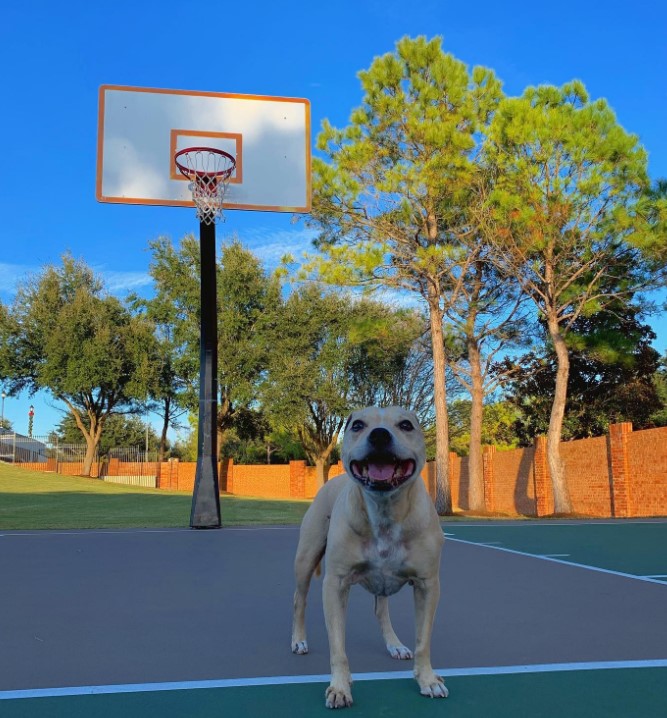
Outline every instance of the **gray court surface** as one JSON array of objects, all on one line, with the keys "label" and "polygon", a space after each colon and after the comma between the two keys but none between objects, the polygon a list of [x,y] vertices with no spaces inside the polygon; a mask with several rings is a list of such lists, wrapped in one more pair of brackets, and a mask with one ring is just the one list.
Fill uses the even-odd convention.
[{"label": "gray court surface", "polygon": [[[328,649],[321,604],[321,580],[313,579],[307,615],[310,655],[294,656],[289,648],[293,586],[292,565],[298,528],[191,530],[0,532],[0,691],[257,678],[271,676],[312,676],[328,674]],[[664,662],[667,657],[667,584],[606,572],[468,542],[463,540],[446,540],[442,561],[442,596],[433,635],[432,664],[443,671],[490,667],[621,662]],[[347,631],[347,649],[353,673],[406,672],[412,663],[394,661],[386,654],[372,611],[372,597],[356,586],[351,592]],[[412,595],[407,587],[389,601],[396,632],[407,645],[414,645]]]}]

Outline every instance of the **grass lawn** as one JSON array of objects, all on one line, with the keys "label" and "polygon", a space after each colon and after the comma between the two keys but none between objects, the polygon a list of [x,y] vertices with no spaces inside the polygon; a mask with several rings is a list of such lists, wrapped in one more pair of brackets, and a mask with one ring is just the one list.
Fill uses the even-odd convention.
[{"label": "grass lawn", "polygon": [[[192,494],[112,484],[96,479],[63,476],[55,474],[27,470],[0,462],[0,530],[183,527],[189,527]],[[298,524],[309,505],[308,501],[270,500],[221,496],[222,525]]]}]

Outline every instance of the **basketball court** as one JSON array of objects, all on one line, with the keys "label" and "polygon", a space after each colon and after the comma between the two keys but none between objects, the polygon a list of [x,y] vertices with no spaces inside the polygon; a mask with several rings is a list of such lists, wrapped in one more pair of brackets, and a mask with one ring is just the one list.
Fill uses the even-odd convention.
[{"label": "basketball court", "polygon": [[[183,716],[250,715],[300,716],[325,714],[324,692],[328,679],[328,649],[321,604],[321,580],[313,580],[307,616],[311,654],[299,657],[290,652],[292,565],[298,531],[296,527],[256,529],[52,532],[6,532],[0,536],[0,571],[3,578],[0,618],[0,713],[10,718],[139,715]],[[444,523],[447,539],[442,559],[442,596],[433,635],[433,664],[445,678],[451,695],[445,700],[423,699],[410,675],[411,661],[396,662],[385,653],[369,594],[355,586],[351,592],[347,629],[348,656],[355,678],[353,716],[435,715],[658,716],[667,712],[667,642],[666,521],[640,522],[498,522],[479,524]],[[412,593],[406,587],[389,601],[396,632],[408,646],[414,644]]]}]

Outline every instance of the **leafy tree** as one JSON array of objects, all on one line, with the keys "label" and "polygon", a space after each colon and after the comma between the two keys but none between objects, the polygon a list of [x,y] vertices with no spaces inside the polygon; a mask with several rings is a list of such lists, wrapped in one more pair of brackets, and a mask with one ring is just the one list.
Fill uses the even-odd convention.
[{"label": "leafy tree", "polygon": [[[562,433],[564,440],[603,435],[610,424],[629,420],[637,430],[655,425],[653,417],[665,407],[655,381],[660,365],[660,354],[650,346],[655,337],[650,327],[640,322],[637,307],[620,303],[613,312],[601,312],[588,317],[580,317],[573,324],[567,338],[570,363],[567,391],[567,403]],[[509,400],[521,411],[516,427],[523,444],[531,444],[535,435],[544,434],[548,429],[554,382],[558,369],[556,354],[549,343],[545,352],[524,357],[521,369],[510,386]]]},{"label": "leafy tree", "polygon": [[[519,444],[519,438],[516,431],[516,423],[519,417],[518,409],[506,400],[486,403],[483,408],[483,418],[480,444],[503,448],[516,448]],[[452,450],[462,456],[466,455],[470,458],[469,450],[470,446],[471,421],[470,400],[460,399],[453,402],[450,407],[451,445]],[[471,503],[470,508],[474,508]]]},{"label": "leafy tree", "polygon": [[571,358],[567,338],[577,320],[601,311],[621,298],[632,297],[639,288],[656,284],[656,277],[649,272],[645,257],[665,241],[655,236],[656,225],[641,211],[647,186],[646,155],[636,137],[623,130],[605,100],[591,101],[581,81],[573,81],[560,88],[551,86],[529,87],[520,98],[505,98],[491,122],[484,160],[496,173],[487,203],[486,239],[495,250],[498,269],[518,285],[532,301],[545,323],[556,358],[556,372],[547,437],[548,462],[553,484],[556,513],[569,513],[572,509],[559,450],[566,405]]},{"label": "leafy tree", "polygon": [[[107,418],[98,448],[100,455],[107,455],[110,450],[115,448],[138,447],[143,450],[146,445],[147,428],[148,430],[148,443],[149,451],[153,451],[159,446],[159,438],[153,428],[136,415],[112,414]],[[57,426],[55,434],[60,443],[73,444],[81,443],[81,432],[72,415],[66,415]]]},{"label": "leafy tree", "polygon": [[474,233],[467,257],[461,264],[461,271],[444,313],[451,324],[445,336],[451,371],[472,399],[464,404],[471,411],[466,424],[469,484],[469,508],[480,512],[485,509],[484,495],[482,450],[487,398],[494,395],[511,377],[514,370],[512,366],[498,363],[497,357],[518,348],[527,348],[532,340],[525,298],[515,285],[505,280],[489,260],[487,248],[478,235]]},{"label": "leafy tree", "polygon": [[365,94],[362,105],[353,111],[349,127],[338,131],[325,121],[317,146],[325,156],[314,160],[313,218],[322,231],[317,245],[327,258],[319,262],[318,272],[329,281],[345,284],[354,283],[395,288],[416,293],[427,305],[432,345],[435,414],[437,439],[436,464],[437,488],[436,507],[441,514],[452,511],[448,472],[448,435],[445,338],[442,331],[446,308],[461,263],[466,261],[467,247],[461,243],[470,230],[466,212],[475,173],[474,157],[479,137],[501,97],[500,83],[489,69],[477,67],[470,73],[464,64],[442,50],[441,39],[404,38],[397,43],[396,51],[375,59],[369,70],[358,73]]},{"label": "leafy tree", "polygon": [[158,461],[163,461],[167,450],[168,442],[167,438],[169,427],[176,429],[181,427],[179,421],[187,412],[187,408],[184,404],[184,397],[189,385],[180,376],[180,364],[182,357],[182,349],[177,342],[177,317],[175,305],[166,299],[162,291],[149,300],[132,294],[128,299],[134,310],[143,313],[155,326],[157,372],[149,389],[150,401],[149,409],[162,417],[162,426],[158,449]]},{"label": "leafy tree", "polygon": [[115,411],[131,411],[147,398],[148,388],[155,374],[153,325],[143,318],[134,316],[115,297],[105,294],[101,280],[82,262],[65,255],[60,267],[48,266],[21,286],[11,307],[5,314],[0,326],[0,373],[12,395],[27,389],[31,394],[43,389],[67,406],[87,445],[83,473],[88,475],[108,416]]},{"label": "leafy tree", "polygon": [[271,339],[272,350],[261,396],[263,408],[275,431],[291,433],[297,436],[309,460],[315,465],[320,486],[326,481],[341,429],[347,416],[352,409],[364,404],[370,394],[377,397],[380,385],[387,386],[396,380],[393,371],[402,371],[401,360],[421,327],[406,320],[404,311],[390,312],[386,306],[368,300],[356,301],[349,297],[324,292],[312,283],[295,290],[280,307],[274,318]]},{"label": "leafy tree", "polygon": [[[219,396],[217,421],[219,436],[218,446],[222,446],[225,432],[234,425],[240,409],[248,408],[256,398],[258,386],[265,367],[268,348],[263,338],[263,325],[270,309],[280,302],[280,288],[277,278],[269,277],[262,268],[259,259],[236,240],[223,246],[218,269],[218,378]],[[199,352],[199,244],[192,235],[184,237],[179,247],[174,247],[168,238],[162,237],[149,243],[153,253],[151,273],[157,284],[153,310],[162,317],[161,323],[170,327],[169,342],[169,371],[173,373],[172,394],[176,403],[195,410],[198,400]]]},{"label": "leafy tree", "polygon": [[660,408],[651,415],[650,420],[652,424],[658,427],[667,426],[667,353],[661,358],[659,368],[654,375],[653,381],[660,404]]}]

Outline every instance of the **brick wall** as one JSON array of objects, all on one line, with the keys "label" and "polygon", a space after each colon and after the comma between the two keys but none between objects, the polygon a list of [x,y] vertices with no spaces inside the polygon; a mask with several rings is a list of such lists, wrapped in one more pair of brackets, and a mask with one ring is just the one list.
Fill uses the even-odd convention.
[{"label": "brick wall", "polygon": [[628,473],[630,477],[629,500],[631,515],[640,516],[663,515],[667,514],[667,428],[654,429],[629,433],[627,437],[628,463]]},{"label": "brick wall", "polygon": [[608,459],[609,445],[609,437],[598,437],[561,443],[561,454],[564,464],[574,512],[577,513],[606,516],[611,514],[611,485]]},{"label": "brick wall", "polygon": [[[602,517],[648,516],[667,515],[667,427],[634,432],[630,423],[610,425],[608,436],[565,442],[560,445],[574,513]],[[484,449],[484,493],[487,511],[511,515],[543,516],[553,512],[553,499],[546,457],[546,439],[538,436],[533,447],[503,451],[490,446]],[[286,465],[235,465],[231,459],[219,464],[220,490],[236,495],[273,498],[312,499],[317,489],[315,469],[298,460]],[[192,492],[194,486],[196,463],[171,460],[159,465],[158,484],[160,489]],[[454,508],[468,510],[469,483],[467,458],[450,454],[450,482]],[[435,465],[431,462],[424,467],[422,478],[431,496],[435,497]],[[81,470],[81,464],[58,464],[59,473],[78,474]],[[50,463],[30,464],[22,466],[39,470],[55,470]],[[344,472],[342,462],[330,468],[330,478]],[[120,474],[131,470],[119,463],[114,469]]]},{"label": "brick wall", "polygon": [[489,507],[487,501],[487,510],[506,514],[535,515],[535,486],[533,474],[533,464],[535,449],[531,447],[508,451],[495,450],[491,459],[493,475],[492,489],[493,493],[493,504]]}]

